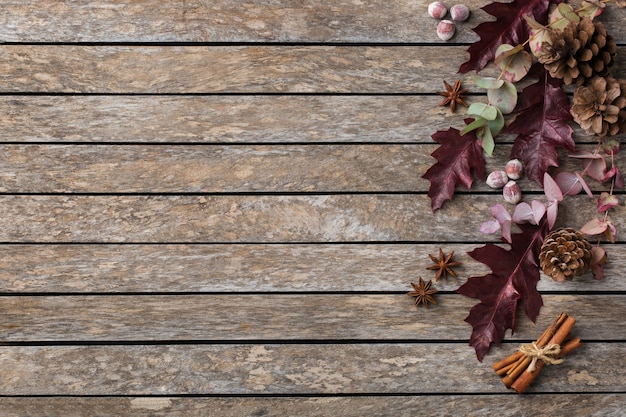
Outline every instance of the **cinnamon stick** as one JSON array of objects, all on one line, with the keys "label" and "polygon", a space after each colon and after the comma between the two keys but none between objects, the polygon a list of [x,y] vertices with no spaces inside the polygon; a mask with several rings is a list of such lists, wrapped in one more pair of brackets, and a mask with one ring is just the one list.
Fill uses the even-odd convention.
[{"label": "cinnamon stick", "polygon": [[[513,382],[510,387],[518,393],[523,393],[540,372],[544,365],[543,361],[539,360],[534,371],[530,372],[522,372]],[[575,323],[575,319],[568,316],[550,339],[547,344],[557,344],[560,346],[565,340],[569,334]]]},{"label": "cinnamon stick", "polygon": [[[526,370],[530,364],[532,360],[522,353],[518,351],[493,366],[497,374],[501,376],[505,374],[507,375],[503,377],[502,381],[507,388],[511,387],[514,381],[518,378],[520,374]],[[566,313],[561,313],[557,319],[545,330],[535,343],[541,348],[545,347],[568,317]],[[501,371],[503,367],[509,365],[509,360],[513,360],[516,366],[508,367],[506,372]]]}]

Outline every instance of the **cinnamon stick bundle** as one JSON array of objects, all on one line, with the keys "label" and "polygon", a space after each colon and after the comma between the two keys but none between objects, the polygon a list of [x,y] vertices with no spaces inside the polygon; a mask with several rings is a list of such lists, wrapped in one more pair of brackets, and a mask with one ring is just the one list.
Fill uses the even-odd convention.
[{"label": "cinnamon stick bundle", "polygon": [[494,364],[493,368],[507,388],[512,388],[518,393],[523,393],[537,376],[546,362],[556,364],[560,363],[562,357],[582,345],[580,338],[568,340],[576,320],[561,312],[559,317],[553,322],[535,342],[529,345],[524,345],[515,353]]}]

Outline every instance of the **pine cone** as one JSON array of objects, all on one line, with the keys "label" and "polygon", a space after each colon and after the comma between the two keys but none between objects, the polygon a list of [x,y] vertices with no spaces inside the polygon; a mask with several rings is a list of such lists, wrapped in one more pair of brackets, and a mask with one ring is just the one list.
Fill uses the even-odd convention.
[{"label": "pine cone", "polygon": [[575,84],[581,85],[594,76],[606,76],[616,53],[616,44],[612,36],[607,34],[605,27],[601,22],[594,22],[588,18],[582,18],[578,24],[572,22],[562,30],[550,30],[550,41],[542,43],[542,50],[537,53],[538,61],[543,64],[553,78],[563,79],[565,85]]},{"label": "pine cone", "polygon": [[562,282],[568,280],[572,280],[574,276],[582,275],[590,266],[592,255],[591,251],[592,249],[591,244],[584,238],[583,234],[572,228],[562,228],[554,231],[547,235],[542,246],[539,257],[540,265],[544,273],[552,277],[555,281]]},{"label": "pine cone", "polygon": [[570,110],[575,121],[590,135],[611,136],[626,132],[626,80],[618,80],[612,77],[595,77],[585,86],[578,87],[574,92],[573,105]]}]

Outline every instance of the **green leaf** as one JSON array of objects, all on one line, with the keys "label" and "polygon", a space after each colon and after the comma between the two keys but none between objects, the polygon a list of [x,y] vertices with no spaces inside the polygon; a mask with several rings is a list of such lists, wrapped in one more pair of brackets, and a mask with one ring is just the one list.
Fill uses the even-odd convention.
[{"label": "green leaf", "polygon": [[532,56],[523,49],[523,45],[512,46],[507,44],[503,44],[497,49],[494,63],[501,69],[504,79],[510,82],[516,82],[522,79],[528,72],[532,64]]},{"label": "green leaf", "polygon": [[482,139],[482,145],[483,149],[488,156],[491,156],[495,148],[495,144],[492,132],[491,131],[488,126],[485,126],[482,131],[480,135],[476,135]]},{"label": "green leaf", "polygon": [[460,131],[460,135],[465,135],[470,132],[474,130],[478,129],[488,124],[488,120],[485,119],[480,117],[477,117],[473,122],[467,125],[464,129]]},{"label": "green leaf", "polygon": [[517,91],[515,85],[510,82],[506,81],[501,88],[495,89],[490,89],[487,91],[487,95],[489,102],[500,110],[504,114],[509,114],[514,110],[517,103]]},{"label": "green leaf", "polygon": [[572,7],[565,3],[561,3],[558,7],[554,9],[550,16],[550,28],[555,29],[561,30],[568,26],[570,22],[578,23],[580,19]]},{"label": "green leaf", "polygon": [[504,128],[505,122],[504,117],[502,113],[499,109],[496,108],[497,112],[497,117],[493,120],[488,122],[487,125],[492,135],[494,136],[500,133],[500,131]]},{"label": "green leaf", "polygon": [[582,1],[581,7],[578,11],[578,14],[581,18],[588,17],[593,20],[594,18],[598,16],[603,12],[606,5],[604,2],[596,0],[592,0],[588,1]]},{"label": "green leaf", "polygon": [[558,12],[566,19],[571,22],[578,23],[580,22],[580,18],[579,16],[573,8],[572,6],[566,3],[562,3],[557,6]]},{"label": "green leaf", "polygon": [[491,105],[483,103],[474,103],[469,106],[468,110],[468,114],[471,115],[481,117],[488,120],[493,120],[497,118],[498,112],[497,108]]},{"label": "green leaf", "polygon": [[492,77],[481,77],[475,74],[471,75],[473,81],[477,87],[488,89],[496,88],[500,88],[503,84],[504,80],[497,79]]}]

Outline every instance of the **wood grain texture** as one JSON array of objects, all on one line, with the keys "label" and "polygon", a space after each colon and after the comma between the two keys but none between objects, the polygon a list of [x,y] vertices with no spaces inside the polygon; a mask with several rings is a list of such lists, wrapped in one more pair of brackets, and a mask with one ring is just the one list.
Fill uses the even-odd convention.
[{"label": "wood grain texture", "polygon": [[[459,77],[456,70],[465,59],[464,48],[459,46],[255,46],[150,46],[0,45],[0,92],[67,93],[271,93],[432,93],[439,91],[442,79],[453,80],[460,77],[470,90],[477,91],[468,74]],[[625,47],[619,47],[613,76],[624,78]],[[494,71],[488,69],[480,73],[495,75]]]},{"label": "wood grain texture", "polygon": [[[407,291],[409,283],[421,276],[426,279],[434,279],[434,272],[424,269],[432,263],[427,254],[437,254],[440,246],[447,255],[454,250],[454,259],[462,262],[461,266],[455,268],[459,279],[440,280],[435,286],[441,291],[455,291],[469,276],[481,276],[490,272],[486,266],[470,258],[466,253],[483,245],[451,243],[441,244],[284,244],[132,245],[21,244],[0,246],[2,253],[0,260],[0,293],[162,293],[227,292],[231,293],[276,292],[304,293],[311,292],[389,291],[400,292]],[[592,291],[626,291],[626,282],[622,275],[622,266],[626,261],[626,252],[623,244],[604,245],[610,257],[605,267],[606,277],[601,281],[593,280],[590,273],[570,282],[558,283],[543,275],[538,285],[539,290],[569,293]]]},{"label": "wood grain texture", "polygon": [[521,415],[549,415],[553,417],[566,417],[580,415],[592,417],[622,417],[626,394],[602,394],[582,393],[578,394],[527,394],[523,396],[494,394],[488,395],[438,395],[390,396],[326,397],[322,398],[286,397],[257,398],[209,397],[200,398],[178,397],[37,397],[33,398],[13,397],[0,398],[0,406],[7,417],[16,417],[42,415],[62,415],[68,417],[83,417],[86,409],[98,416],[135,417],[204,417],[218,413],[223,417],[257,416],[278,417],[288,415],[330,417],[362,417],[368,415],[414,417],[417,411],[433,417],[448,417],[452,409],[460,415],[475,417],[491,413],[503,417],[517,417]]},{"label": "wood grain texture", "polygon": [[[0,176],[0,192],[13,193],[176,193],[311,192],[405,192],[428,191],[430,182],[421,177],[436,162],[430,154],[437,149],[437,145],[415,145],[265,145],[235,146],[220,145],[206,146],[142,146],[0,145],[0,156],[3,166]],[[487,172],[503,168],[511,152],[511,145],[501,145],[491,158],[487,158]],[[580,159],[568,158],[563,151],[561,169],[570,172],[583,170]],[[523,191],[543,191],[539,185],[523,177],[519,182]],[[499,194],[485,184],[485,178],[477,178],[473,191],[490,191]],[[589,184],[597,190],[608,190],[609,184],[602,185],[590,180]],[[619,167],[626,162],[626,157],[620,152],[614,161]],[[596,146],[588,145],[578,149],[593,151]],[[559,170],[552,170],[552,176],[556,175]]]},{"label": "wood grain texture", "polygon": [[[3,19],[11,24],[0,25],[0,38],[7,42],[181,42],[435,42],[443,43],[435,33],[436,23],[427,14],[428,0],[405,1],[399,0],[362,2],[345,0],[329,3],[318,0],[303,3],[291,0],[236,1],[232,0],[185,2],[179,1],[162,2],[155,0],[128,3],[119,1],[73,1],[72,6],[52,1],[40,1],[34,4],[12,0],[3,3]],[[490,17],[479,8],[491,2],[482,0],[464,1],[472,10],[471,18],[460,25],[453,42],[473,42],[479,38],[469,30]],[[624,41],[626,34],[619,20],[620,12],[613,7],[608,7],[601,18],[618,40]]]},{"label": "wood grain texture", "polygon": [[[440,294],[436,296],[438,304],[427,308],[415,307],[412,298],[404,294],[386,295],[298,295],[249,294],[245,295],[75,296],[42,296],[0,298],[0,309],[3,313],[0,322],[4,342],[26,342],[169,341],[215,341],[219,342],[249,340],[303,341],[314,340],[374,340],[378,341],[411,340],[468,341],[472,330],[464,320],[469,310],[478,300],[455,294]],[[520,312],[515,340],[535,339],[566,309],[577,321],[575,334],[585,340],[610,341],[626,334],[626,322],[611,312],[626,311],[626,295],[545,295],[540,317],[535,326]]]},{"label": "wood grain texture", "polygon": [[[0,142],[21,143],[78,143],[208,143],[300,144],[337,143],[433,143],[431,135],[437,131],[463,127],[466,110],[462,107],[452,114],[447,107],[439,107],[441,96],[315,95],[236,95],[196,96],[192,95],[168,96],[40,96],[0,95],[0,127]],[[574,125],[574,139],[579,143],[590,142],[591,138]],[[514,136],[502,134],[496,138],[498,143],[511,143]],[[468,96],[467,102],[485,101],[484,96]]]},{"label": "wood grain texture", "polygon": [[[444,390],[448,393],[501,393],[508,392],[492,369],[490,364],[517,350],[517,345],[507,344],[486,357],[482,364],[477,362],[473,350],[464,344],[418,343],[341,344],[269,344],[94,346],[20,346],[0,347],[0,367],[5,375],[0,381],[0,390],[6,395],[104,395],[259,394],[364,394],[403,393],[437,394]],[[618,365],[626,352],[626,343],[586,343],[557,367],[547,367],[527,392],[569,393],[592,392],[623,392],[626,388],[626,370]]]},{"label": "wood grain texture", "polygon": [[340,142],[407,142],[430,141],[430,135],[439,129],[464,125],[461,111],[452,116],[447,108],[437,107],[441,97],[389,96],[285,96],[279,95],[209,96],[32,96],[9,95],[0,97],[1,126],[0,142],[85,142],[188,143],[299,143]]},{"label": "wood grain texture", "polygon": [[[426,195],[382,194],[378,195],[348,194],[342,195],[282,196],[242,196],[238,195],[204,196],[54,196],[8,195],[0,196],[0,210],[4,215],[0,220],[0,242],[93,242],[106,243],[121,242],[140,243],[157,242],[182,243],[243,242],[250,243],[400,241],[447,242],[497,240],[497,235],[486,236],[479,231],[479,222],[468,222],[467,219],[486,219],[489,207],[501,201],[501,195],[458,195],[436,214],[430,215],[430,201]],[[588,197],[575,196],[562,205],[557,225],[581,226],[588,221],[588,213],[595,212],[596,202]],[[614,208],[612,219],[618,230],[624,226],[626,207],[620,205]],[[424,215],[429,216],[429,221],[424,221]],[[570,205],[577,210],[567,210]]]}]

